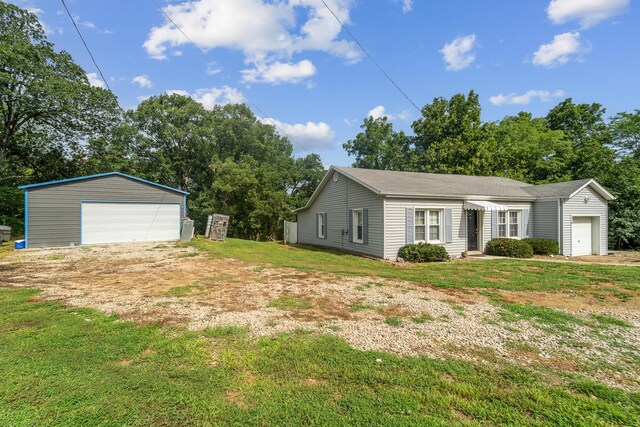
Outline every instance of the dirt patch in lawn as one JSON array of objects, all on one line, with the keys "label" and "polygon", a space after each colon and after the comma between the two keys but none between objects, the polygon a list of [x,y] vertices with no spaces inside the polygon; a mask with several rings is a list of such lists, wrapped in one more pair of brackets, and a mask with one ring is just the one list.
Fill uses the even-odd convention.
[{"label": "dirt patch in lawn", "polygon": [[[0,286],[42,289],[39,299],[56,300],[73,307],[91,307],[140,323],[155,323],[197,330],[229,325],[247,327],[253,338],[301,329],[340,336],[357,348],[390,352],[402,355],[429,355],[435,357],[457,357],[468,360],[493,360],[498,357],[519,364],[536,365],[593,376],[607,383],[640,390],[638,367],[640,358],[640,307],[636,295],[625,297],[619,291],[607,292],[605,287],[594,287],[593,291],[547,293],[494,291],[504,302],[539,305],[564,311],[585,320],[584,324],[561,332],[528,320],[505,320],[500,305],[483,290],[435,288],[429,285],[374,277],[347,277],[246,263],[231,259],[210,259],[193,248],[170,244],[136,244],[19,251],[0,261]],[[609,330],[592,330],[587,322],[594,313],[613,315],[630,325],[626,327],[609,326]],[[487,280],[507,280],[498,268]],[[510,349],[511,342],[519,342],[532,351]],[[241,395],[227,397],[242,407]],[[598,363],[598,369],[580,370]],[[308,385],[322,385],[311,380]]]}]

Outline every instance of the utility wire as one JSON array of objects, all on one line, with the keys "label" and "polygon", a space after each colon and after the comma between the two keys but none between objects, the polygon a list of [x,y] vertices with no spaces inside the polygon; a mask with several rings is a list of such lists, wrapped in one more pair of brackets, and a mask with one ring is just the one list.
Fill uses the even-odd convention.
[{"label": "utility wire", "polygon": [[61,0],[62,4],[66,11],[77,32],[89,55],[100,75],[108,90],[112,93],[114,93],[109,86],[107,81],[103,74],[94,57],[84,38],[77,25],[69,9],[66,4],[65,0]]},{"label": "utility wire", "polygon": [[[245,95],[244,95],[247,100],[264,118],[272,123],[274,127],[278,129],[281,133],[283,135],[287,137],[295,144],[301,148],[307,153],[312,154],[309,150],[290,136],[279,126],[277,122],[271,118],[255,103]],[[179,31],[190,43],[204,55],[207,53],[191,39],[161,8],[161,10],[164,15]]]},{"label": "utility wire", "polygon": [[321,0],[324,5],[334,17],[338,22],[341,26],[349,35],[366,55],[375,65],[382,73],[391,83],[415,108],[419,113],[421,110],[417,105],[400,87],[389,75],[383,68],[372,56],[344,24],[339,18],[327,4],[325,0]]},{"label": "utility wire", "polygon": [[205,54],[207,53],[202,49],[190,38],[187,35],[172,19],[162,8],[161,11],[166,18],[172,23],[187,40],[202,53]]}]

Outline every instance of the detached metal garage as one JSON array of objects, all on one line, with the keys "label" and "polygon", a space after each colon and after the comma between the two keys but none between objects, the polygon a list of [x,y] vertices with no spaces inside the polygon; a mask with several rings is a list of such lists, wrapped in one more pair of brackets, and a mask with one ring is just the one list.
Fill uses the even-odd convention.
[{"label": "detached metal garage", "polygon": [[117,172],[101,174],[23,186],[18,188],[25,190],[25,239],[26,247],[42,247],[131,242],[176,240],[180,239],[181,218],[186,215],[186,192]]}]

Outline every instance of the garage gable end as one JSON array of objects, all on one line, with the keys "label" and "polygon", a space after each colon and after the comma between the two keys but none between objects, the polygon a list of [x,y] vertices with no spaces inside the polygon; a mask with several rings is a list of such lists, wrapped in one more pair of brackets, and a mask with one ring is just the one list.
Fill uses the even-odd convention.
[{"label": "garage gable end", "polygon": [[563,222],[562,231],[563,243],[562,250],[565,256],[576,256],[588,254],[590,245],[592,254],[607,255],[608,251],[608,200],[600,194],[600,192],[590,186],[586,186],[562,203],[562,218]]}]

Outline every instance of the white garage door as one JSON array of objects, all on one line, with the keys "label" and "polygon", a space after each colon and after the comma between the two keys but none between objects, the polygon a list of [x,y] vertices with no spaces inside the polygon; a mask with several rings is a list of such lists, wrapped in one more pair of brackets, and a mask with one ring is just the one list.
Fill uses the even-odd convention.
[{"label": "white garage door", "polygon": [[180,236],[180,224],[181,220],[179,204],[131,203],[120,203],[82,202],[81,244],[88,244],[178,240]]},{"label": "white garage door", "polygon": [[592,217],[574,217],[572,223],[572,256],[590,255],[593,253],[592,248]]}]

